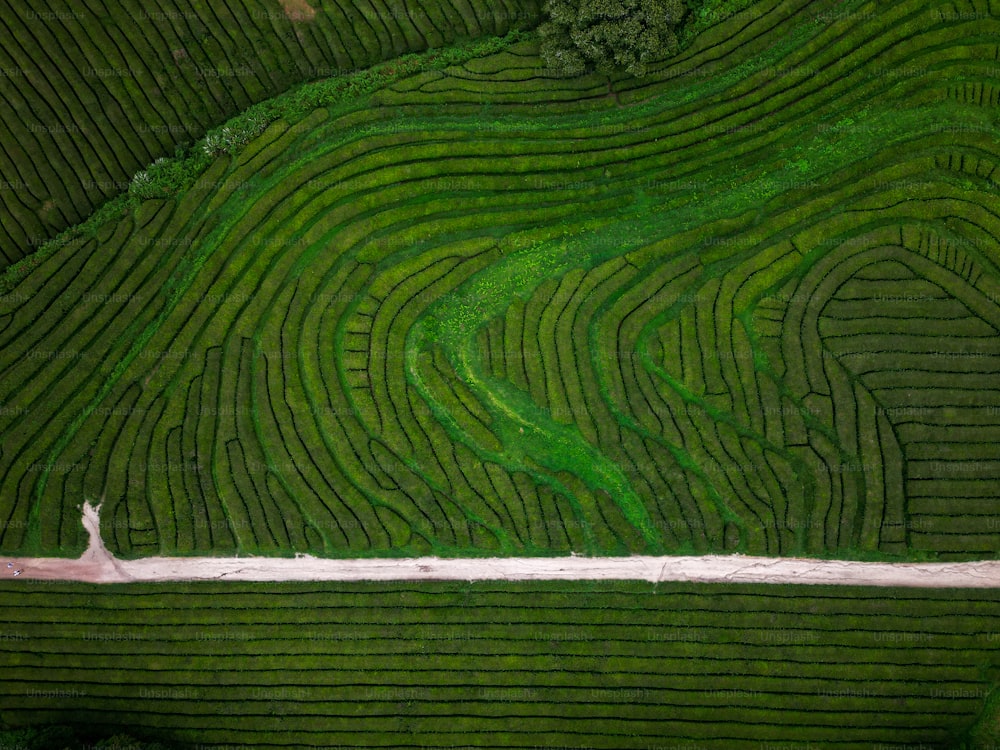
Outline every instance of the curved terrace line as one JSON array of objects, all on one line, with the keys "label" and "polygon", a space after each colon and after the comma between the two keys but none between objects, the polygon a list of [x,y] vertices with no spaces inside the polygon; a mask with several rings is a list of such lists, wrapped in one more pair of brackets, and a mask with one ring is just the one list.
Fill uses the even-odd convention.
[{"label": "curved terrace line", "polygon": [[315,581],[494,580],[517,581],[546,580],[641,580],[653,582],[750,583],[837,585],[934,588],[1000,588],[1000,560],[953,563],[894,563],[740,556],[676,556],[509,558],[478,558],[332,559],[301,555],[294,558],[245,557],[151,557],[134,560],[118,560],[106,550],[99,532],[99,507],[88,504],[83,507],[83,522],[90,538],[88,549],[80,558],[6,558],[0,566],[0,575],[9,576],[18,570],[22,580],[58,580],[97,583],[118,583],[217,580],[252,581]]}]

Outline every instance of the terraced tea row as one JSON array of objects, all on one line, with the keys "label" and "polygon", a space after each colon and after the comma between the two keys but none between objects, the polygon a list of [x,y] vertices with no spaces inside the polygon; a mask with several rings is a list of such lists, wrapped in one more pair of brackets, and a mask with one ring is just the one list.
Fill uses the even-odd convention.
[{"label": "terraced tea row", "polygon": [[6,0],[0,4],[0,24],[5,42],[0,52],[0,128],[5,134],[0,152],[0,269],[29,253],[62,230],[86,218],[108,198],[128,188],[132,176],[156,158],[173,155],[177,145],[191,143],[232,116],[303,81],[342,75],[403,54],[485,35],[502,35],[512,28],[528,28],[537,23],[540,5],[532,0],[502,0],[498,2],[408,2],[404,0],[310,3],[303,0],[255,0],[204,5],[183,0],[150,5],[133,0],[109,5],[91,0],[30,5]]},{"label": "terraced tea row", "polygon": [[[716,28],[644,81],[546,78],[531,43],[461,66],[406,78],[352,111],[319,109],[301,122],[274,124],[235,159],[219,159],[187,196],[152,202],[93,242],[78,241],[58,250],[14,289],[0,312],[2,549],[27,554],[80,551],[79,502],[103,499],[107,546],[118,555],[312,551],[337,556],[432,553],[442,555],[742,551],[756,555],[993,557],[1000,548],[1000,519],[995,502],[1000,395],[994,374],[998,328],[996,128],[989,91],[997,82],[1000,26],[981,2],[975,22],[949,12],[950,4],[771,2]],[[970,97],[962,82],[978,82],[981,96]]]},{"label": "terraced tea row", "polygon": [[208,584],[112,587],[60,584],[46,586],[1,584],[0,663],[3,669],[0,721],[10,727],[51,721],[78,722],[94,728],[128,726],[131,733],[208,747],[238,744],[259,747],[585,747],[604,748],[693,747],[722,750],[802,743],[852,750],[877,744],[948,747],[974,724],[997,677],[997,599],[995,593],[898,591],[757,586],[529,584],[314,585]]}]

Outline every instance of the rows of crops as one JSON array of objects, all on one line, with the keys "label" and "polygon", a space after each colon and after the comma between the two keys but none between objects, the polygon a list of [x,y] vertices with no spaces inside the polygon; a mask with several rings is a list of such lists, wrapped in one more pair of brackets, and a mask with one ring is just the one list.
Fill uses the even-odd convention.
[{"label": "rows of crops", "polygon": [[174,154],[175,145],[195,141],[210,129],[250,106],[305,80],[341,75],[400,55],[450,43],[459,38],[503,33],[536,24],[540,5],[533,0],[498,0],[485,3],[456,1],[362,0],[351,1],[259,0],[207,4],[181,0],[151,4],[133,0],[108,4],[91,0],[56,1],[36,4],[5,0],[0,8],[0,127],[0,268],[20,258],[60,231],[88,216],[102,201],[126,188],[133,175],[156,158]]},{"label": "rows of crops", "polygon": [[[70,584],[7,584],[0,585],[0,669],[0,721],[13,726],[50,722],[129,727],[131,732],[200,746],[304,747],[685,748],[702,750],[774,747],[948,747],[976,723],[1000,669],[997,593],[919,592],[868,589],[619,584],[425,584],[419,585],[199,584],[97,588]],[[980,722],[979,739],[991,738],[988,717]]]},{"label": "rows of crops", "polygon": [[777,555],[981,557],[1000,552],[996,483],[1000,476],[1000,336],[995,98],[1000,82],[1000,24],[984,1],[959,14],[946,2],[799,2],[765,2],[713,29],[644,80],[548,77],[530,42],[465,65],[408,77],[350,111],[318,109],[299,123],[276,122],[235,158],[220,158],[182,199],[147,201],[135,215],[59,249],[0,301],[0,549],[73,553],[84,545],[79,503],[103,498],[104,538],[117,555],[172,553],[515,554],[736,551]]}]

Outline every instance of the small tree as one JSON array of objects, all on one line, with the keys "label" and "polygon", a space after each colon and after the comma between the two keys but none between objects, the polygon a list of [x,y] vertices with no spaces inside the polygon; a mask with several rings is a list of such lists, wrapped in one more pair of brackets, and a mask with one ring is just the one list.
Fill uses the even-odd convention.
[{"label": "small tree", "polygon": [[647,63],[664,58],[676,52],[678,45],[675,31],[687,10],[682,0],[547,0],[545,9],[549,19],[540,26],[542,56],[547,66],[561,75],[574,76],[585,72],[592,66],[599,72],[607,75],[618,67],[637,77],[645,76]]}]

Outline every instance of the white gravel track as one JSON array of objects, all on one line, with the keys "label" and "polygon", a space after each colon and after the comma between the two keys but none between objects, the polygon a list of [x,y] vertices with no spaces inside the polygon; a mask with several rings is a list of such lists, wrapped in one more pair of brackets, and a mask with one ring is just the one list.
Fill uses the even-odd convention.
[{"label": "white gravel track", "polygon": [[0,558],[0,576],[11,576],[20,569],[18,580],[55,580],[106,583],[214,580],[259,581],[329,581],[500,580],[513,581],[546,580],[622,580],[845,585],[939,588],[1000,588],[1000,560],[952,563],[891,563],[740,556],[669,556],[514,558],[410,558],[332,559],[301,555],[294,558],[252,557],[151,557],[134,560],[117,560],[106,549],[99,533],[99,506],[83,505],[83,523],[90,536],[89,549],[79,558]]}]

